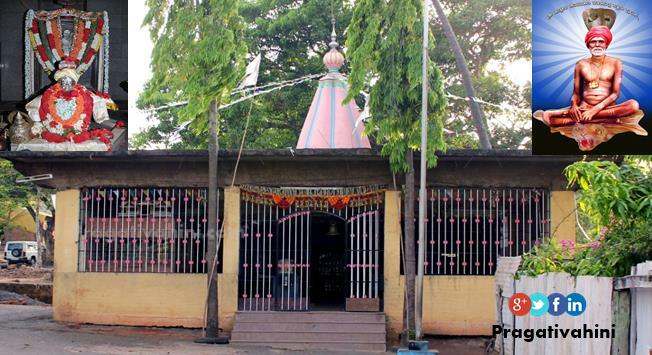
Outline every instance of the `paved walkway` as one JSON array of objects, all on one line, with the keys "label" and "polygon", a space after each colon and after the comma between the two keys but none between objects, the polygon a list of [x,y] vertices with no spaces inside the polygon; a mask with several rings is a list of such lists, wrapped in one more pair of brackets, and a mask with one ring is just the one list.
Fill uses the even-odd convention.
[{"label": "paved walkway", "polygon": [[[229,345],[215,345],[197,344],[192,341],[201,336],[201,331],[190,329],[86,325],[57,323],[52,320],[52,310],[51,306],[5,305],[0,304],[0,353],[5,354],[136,354],[252,354],[312,354],[316,355],[335,354],[357,354],[352,352],[338,352],[316,351],[305,352],[274,349],[263,347],[248,347]],[[470,337],[436,338],[428,338],[433,349],[438,349],[441,355],[482,355],[486,338]],[[371,353],[356,353],[369,355]]]},{"label": "paved walkway", "polygon": [[[0,305],[0,354],[122,354],[270,354],[303,354],[305,352],[272,349],[264,347],[236,347],[232,345],[209,345],[193,343],[193,340],[201,336],[201,331],[189,329],[83,325],[68,325],[52,321],[52,308],[48,306]],[[333,352],[318,352],[312,351],[308,354],[330,354]]]}]

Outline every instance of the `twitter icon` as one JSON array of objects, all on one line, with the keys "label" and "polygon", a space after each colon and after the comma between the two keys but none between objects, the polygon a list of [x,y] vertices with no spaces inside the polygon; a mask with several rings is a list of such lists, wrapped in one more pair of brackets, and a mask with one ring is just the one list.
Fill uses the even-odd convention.
[{"label": "twitter icon", "polygon": [[534,316],[540,316],[546,314],[548,310],[549,306],[549,301],[547,296],[541,293],[534,293],[530,295],[531,303],[530,315]]}]

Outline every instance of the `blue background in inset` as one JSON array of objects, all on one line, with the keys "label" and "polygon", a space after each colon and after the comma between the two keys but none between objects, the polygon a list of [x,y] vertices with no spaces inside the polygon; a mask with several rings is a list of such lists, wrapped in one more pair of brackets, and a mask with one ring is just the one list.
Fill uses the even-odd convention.
[{"label": "blue background in inset", "polygon": [[[533,1],[533,28],[532,101],[533,111],[569,107],[573,89],[574,66],[577,61],[590,56],[583,39],[588,31],[582,20],[582,12],[589,8],[610,8],[603,5],[580,6],[568,9],[549,18],[548,15],[562,7],[583,1],[577,0],[563,0],[541,1]],[[638,20],[624,11],[616,10],[617,17],[612,29],[613,39],[607,51],[607,55],[619,58],[623,61],[623,75],[620,95],[616,103],[620,103],[632,98],[637,100],[646,115],[639,123],[651,134],[649,121],[652,113],[652,65],[652,1],[638,0],[607,0],[606,2],[622,5],[626,9],[630,9],[638,13]],[[533,149],[535,154],[586,154],[579,151],[575,142],[556,133],[552,134],[541,122],[533,120]],[[591,152],[595,154],[650,154],[652,150],[652,139],[628,133],[618,135]]]},{"label": "blue background in inset", "polygon": [[[584,42],[584,37],[588,31],[582,20],[582,11],[586,9],[605,6],[583,6],[571,8],[548,19],[548,14],[561,7],[578,2],[577,0],[555,0],[551,1],[533,1],[533,110],[548,109],[569,106],[573,88],[573,71],[575,63],[579,60],[590,56]],[[638,13],[639,20],[623,11],[616,11],[617,17],[612,30],[613,40],[607,51],[607,55],[619,58],[623,61],[623,79],[618,103],[634,98],[643,106],[648,106],[652,98],[652,28],[652,18],[649,17],[651,2],[609,0],[608,2],[619,4]]]}]

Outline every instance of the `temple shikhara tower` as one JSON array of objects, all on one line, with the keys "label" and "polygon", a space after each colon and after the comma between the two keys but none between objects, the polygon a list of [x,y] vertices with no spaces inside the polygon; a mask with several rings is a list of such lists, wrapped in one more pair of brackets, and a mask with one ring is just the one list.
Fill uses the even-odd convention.
[{"label": "temple shikhara tower", "polygon": [[346,104],[342,103],[348,94],[348,88],[347,77],[338,71],[344,63],[345,58],[338,49],[339,45],[336,41],[336,36],[334,28],[329,46],[330,50],[325,54],[323,61],[329,72],[319,80],[319,85],[305,120],[297,145],[297,149],[343,149],[370,148],[370,143],[364,132],[364,124],[359,118],[361,111],[353,100]]}]

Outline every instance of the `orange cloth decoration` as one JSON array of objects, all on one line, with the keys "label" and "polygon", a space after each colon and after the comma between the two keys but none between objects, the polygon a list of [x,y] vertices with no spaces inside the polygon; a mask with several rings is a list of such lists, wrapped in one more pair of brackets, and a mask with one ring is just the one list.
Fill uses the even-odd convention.
[{"label": "orange cloth decoration", "polygon": [[295,199],[295,197],[286,197],[274,194],[272,197],[275,204],[279,207],[284,209],[288,208],[294,203]]},{"label": "orange cloth decoration", "polygon": [[345,196],[341,197],[337,196],[332,196],[327,198],[330,206],[335,209],[339,210],[346,207],[347,206],[349,202],[351,197],[349,196]]}]

